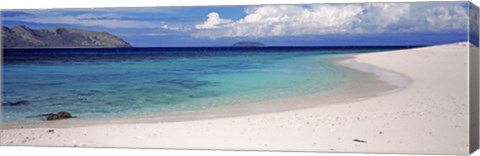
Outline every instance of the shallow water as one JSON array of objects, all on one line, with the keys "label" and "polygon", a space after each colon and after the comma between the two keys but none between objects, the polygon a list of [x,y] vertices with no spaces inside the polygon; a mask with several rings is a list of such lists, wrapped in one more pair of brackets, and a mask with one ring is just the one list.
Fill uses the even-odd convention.
[{"label": "shallow water", "polygon": [[[82,52],[69,52],[67,48],[62,52],[8,52],[4,55],[3,78],[3,109],[2,120],[8,123],[34,123],[40,121],[37,115],[62,111],[70,112],[79,119],[92,119],[150,115],[157,113],[204,109],[221,106],[236,105],[273,99],[290,97],[320,92],[332,92],[343,85],[354,83],[359,76],[334,64],[333,61],[339,54],[378,51],[385,49],[316,50],[262,51],[217,50],[213,51],[191,49],[187,51],[170,50],[172,51],[154,50],[137,52],[133,49],[127,52],[99,52],[86,50]],[[12,104],[19,101],[28,101],[17,105]]]}]

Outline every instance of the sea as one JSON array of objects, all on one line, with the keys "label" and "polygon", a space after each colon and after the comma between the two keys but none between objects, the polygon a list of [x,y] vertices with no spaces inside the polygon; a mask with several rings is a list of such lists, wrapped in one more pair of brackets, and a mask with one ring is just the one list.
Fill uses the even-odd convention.
[{"label": "sea", "polygon": [[192,47],[152,48],[51,48],[27,49],[4,49],[2,68],[2,119],[3,123],[22,124],[47,122],[38,117],[44,114],[68,111],[78,120],[89,120],[136,117],[166,113],[234,106],[262,101],[292,97],[321,92],[335,92],[336,88],[352,85],[362,76],[336,64],[337,59],[354,54],[412,48],[412,46],[355,46],[350,47]]}]

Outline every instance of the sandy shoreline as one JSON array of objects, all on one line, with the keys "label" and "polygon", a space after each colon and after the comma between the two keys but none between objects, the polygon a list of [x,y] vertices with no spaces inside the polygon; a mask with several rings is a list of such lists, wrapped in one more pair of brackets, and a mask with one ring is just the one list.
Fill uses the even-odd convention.
[{"label": "sandy shoreline", "polygon": [[[34,128],[2,130],[0,141],[1,145],[38,145],[61,146],[114,147],[160,148],[258,150],[299,151],[326,151],[361,152],[467,154],[468,144],[467,62],[468,47],[464,43],[386,52],[362,54],[356,56],[355,61],[380,67],[387,70],[405,75],[411,79],[408,86],[396,92],[358,101],[349,101],[339,104],[274,113],[194,121],[159,123],[121,124],[113,124],[83,127],[67,128],[54,128],[52,133],[48,131],[53,128]],[[279,101],[285,103],[314,103],[322,100],[312,96]],[[392,80],[392,84],[397,84],[401,85],[402,81]],[[386,77],[396,77],[387,74]]]},{"label": "sandy shoreline", "polygon": [[[3,129],[9,129],[38,128],[61,128],[82,127],[113,124],[128,124],[168,122],[177,122],[199,120],[204,120],[220,118],[246,116],[261,114],[274,113],[302,109],[307,109],[315,107],[322,107],[328,105],[340,104],[354,101],[358,101],[377,96],[393,92],[406,86],[409,80],[406,76],[388,71],[366,64],[353,61],[355,55],[351,54],[340,54],[330,59],[343,71],[355,75],[355,81],[345,82],[350,84],[343,84],[334,89],[325,91],[290,97],[285,97],[254,102],[231,105],[219,106],[210,108],[194,109],[170,112],[160,112],[155,114],[95,119],[81,118],[73,118],[68,120],[48,121],[39,121],[35,123],[3,123]],[[408,81],[404,84],[396,84],[397,79],[403,81]],[[351,68],[360,65],[361,69]]]}]

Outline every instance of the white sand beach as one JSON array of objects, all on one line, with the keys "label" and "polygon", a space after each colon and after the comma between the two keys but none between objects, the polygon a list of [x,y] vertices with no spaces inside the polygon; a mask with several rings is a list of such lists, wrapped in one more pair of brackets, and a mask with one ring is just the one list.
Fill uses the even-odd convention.
[{"label": "white sand beach", "polygon": [[[175,122],[124,124],[113,123],[109,124],[64,128],[40,128],[6,129],[1,131],[1,145],[25,145],[58,146],[159,148],[196,149],[262,150],[293,151],[364,152],[450,154],[468,154],[469,145],[467,88],[468,42],[421,48],[375,53],[360,54],[355,57],[354,61],[371,65],[365,68],[376,66],[389,71],[394,75],[389,74],[378,77],[382,79],[388,79],[392,85],[405,85],[404,87],[392,92],[365,99],[323,106],[271,113],[223,118]],[[313,103],[323,100],[311,96],[310,98],[300,97],[271,101],[266,102],[297,103]],[[397,73],[408,77],[410,81],[392,79]]]}]

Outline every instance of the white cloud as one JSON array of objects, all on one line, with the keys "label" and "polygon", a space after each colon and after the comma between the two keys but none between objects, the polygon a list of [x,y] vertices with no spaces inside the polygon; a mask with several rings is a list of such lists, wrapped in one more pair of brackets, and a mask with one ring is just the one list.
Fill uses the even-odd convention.
[{"label": "white cloud", "polygon": [[468,10],[462,7],[458,6],[455,6],[450,8],[442,7],[437,7],[427,10],[427,15],[426,20],[428,24],[428,29],[433,31],[450,30],[456,30],[468,27],[466,22],[467,22],[469,18],[468,15]]},{"label": "white cloud", "polygon": [[470,9],[470,26],[469,26],[471,33],[469,34],[476,35],[475,37],[478,37],[479,33],[479,27],[480,29],[479,24],[480,24],[479,21],[480,20],[479,17],[479,8],[475,7],[476,6],[471,6]]},{"label": "white cloud", "polygon": [[225,19],[221,19],[218,13],[216,12],[212,12],[208,14],[208,19],[203,23],[195,26],[195,28],[200,29],[210,29],[219,27],[219,26],[227,24],[232,22],[232,20]]},{"label": "white cloud", "polygon": [[167,24],[163,25],[159,28],[161,28],[166,30],[170,30],[180,32],[186,32],[191,30],[191,28],[189,27],[181,26],[177,26],[165,25]]},{"label": "white cloud", "polygon": [[[375,3],[372,4],[361,6],[362,14],[360,14],[355,18],[358,18],[360,22],[357,23],[357,29],[361,29],[362,32],[383,32],[388,31],[397,25],[402,24],[406,24],[404,21],[414,18],[410,15],[411,9],[411,5],[408,3]],[[403,26],[404,29],[409,26]]]},{"label": "white cloud", "polygon": [[[221,19],[219,14],[215,12],[210,13],[206,21],[196,26],[197,30],[192,36],[197,37],[217,38],[224,37],[262,37],[285,36],[315,35],[332,34],[340,34],[391,33],[437,31],[466,31],[468,18],[468,10],[458,5],[451,5],[452,3],[363,3],[365,4],[322,4],[309,6],[291,5],[285,5],[263,6],[248,8],[245,10],[246,16],[236,21],[228,19]],[[463,4],[461,3],[453,3],[454,4]]]},{"label": "white cloud", "polygon": [[[96,26],[108,28],[144,28],[157,29],[161,31],[181,32],[190,34],[194,37],[201,38],[246,37],[260,38],[265,37],[340,34],[362,34],[432,32],[466,32],[468,27],[468,11],[465,7],[468,2],[433,2],[429,3],[368,3],[344,4],[289,5],[255,6],[245,8],[245,16],[237,20],[222,18],[220,14],[216,12],[209,13],[205,21],[196,23],[161,20],[135,19],[134,14],[132,18],[125,13],[115,13],[108,9],[104,10],[100,9],[95,13],[71,14],[55,11],[29,11],[33,16],[28,15],[11,17],[4,17],[3,20],[8,20],[49,24],[68,24],[84,26]],[[141,8],[145,11],[170,11],[156,8]]]},{"label": "white cloud", "polygon": [[64,15],[53,12],[54,13],[38,12],[34,17],[30,16],[18,16],[14,17],[4,18],[4,20],[8,20],[28,22],[38,23],[45,24],[62,24],[86,26],[98,26],[108,28],[159,28],[162,23],[146,21],[142,21],[126,19],[127,17],[112,13],[100,14],[90,14],[90,13],[75,15]]}]

